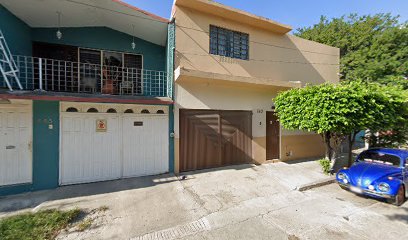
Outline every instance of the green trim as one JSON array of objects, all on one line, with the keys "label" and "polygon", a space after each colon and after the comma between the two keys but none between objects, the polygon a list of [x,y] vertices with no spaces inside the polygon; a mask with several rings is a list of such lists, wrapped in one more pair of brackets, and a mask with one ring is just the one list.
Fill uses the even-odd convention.
[{"label": "green trim", "polygon": [[169,23],[168,28],[168,32],[167,47],[167,55],[166,53],[167,60],[166,64],[168,77],[167,86],[167,96],[173,99],[173,91],[174,71],[174,64],[175,44],[175,24],[173,23]]}]

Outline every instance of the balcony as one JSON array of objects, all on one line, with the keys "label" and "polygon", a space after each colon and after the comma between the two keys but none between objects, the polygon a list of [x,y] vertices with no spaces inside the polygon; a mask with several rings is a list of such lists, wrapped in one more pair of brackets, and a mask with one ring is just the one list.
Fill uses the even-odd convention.
[{"label": "balcony", "polygon": [[[104,95],[131,96],[172,97],[168,90],[172,86],[169,86],[168,75],[165,71],[161,71],[133,68],[76,62],[65,61],[53,59],[39,58],[27,56],[13,56],[16,64],[19,70],[17,74],[22,85],[25,91],[36,90],[40,91],[55,92]],[[4,83],[2,87],[6,86],[0,75],[0,83]],[[12,84],[16,87],[16,82]]]}]

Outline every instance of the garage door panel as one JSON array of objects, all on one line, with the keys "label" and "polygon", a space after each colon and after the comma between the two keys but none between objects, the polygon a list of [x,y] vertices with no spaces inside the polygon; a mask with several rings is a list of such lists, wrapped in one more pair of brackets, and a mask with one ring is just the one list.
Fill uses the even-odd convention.
[{"label": "garage door panel", "polygon": [[180,126],[183,128],[180,132],[181,138],[180,146],[182,159],[180,162],[180,167],[181,171],[184,171],[214,167],[220,164],[219,147],[219,128],[218,124],[219,120],[219,115],[212,112],[188,111],[189,112],[181,111],[181,122]]},{"label": "garage door panel", "polygon": [[251,112],[222,112],[221,114],[222,122],[223,155],[224,164],[229,165],[235,163],[249,163],[252,159],[251,155],[252,151],[252,143],[251,139],[252,133],[252,128],[251,119],[252,117]]},{"label": "garage door panel", "polygon": [[[62,115],[62,145],[61,149],[62,159],[61,185],[117,179],[127,177],[144,176],[168,172],[168,146],[169,122],[168,115],[148,114],[114,113],[72,113],[64,112]],[[107,128],[106,132],[96,132],[96,121],[103,119],[107,120]],[[109,106],[109,108],[122,109],[117,106]]]},{"label": "garage door panel", "polygon": [[[62,121],[63,129],[61,155],[62,153],[61,166],[61,184],[71,184],[116,179],[120,178],[121,174],[120,155],[120,143],[118,135],[119,121],[117,117],[111,117],[92,114],[84,117],[79,114],[70,113],[63,116]],[[108,132],[96,132],[96,121],[99,119],[107,119]],[[73,128],[69,129],[70,125]]]},{"label": "garage door panel", "polygon": [[245,111],[199,110],[194,110],[180,109],[180,171],[186,171],[224,166],[235,164],[247,163],[252,161],[251,153],[252,147],[252,117],[251,112]]},{"label": "garage door panel", "polygon": [[126,116],[123,121],[123,146],[124,152],[123,173],[123,177],[129,177],[149,175],[163,173],[168,171],[168,116],[155,116],[157,115],[147,116]]}]

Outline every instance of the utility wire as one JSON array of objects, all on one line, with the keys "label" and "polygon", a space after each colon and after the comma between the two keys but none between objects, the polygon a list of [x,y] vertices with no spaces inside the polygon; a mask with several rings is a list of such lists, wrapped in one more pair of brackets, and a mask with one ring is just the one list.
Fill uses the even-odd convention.
[{"label": "utility wire", "polygon": [[99,6],[86,3],[73,0],[66,0],[64,1],[68,2],[81,5],[95,8],[111,12],[118,13],[120,14],[129,16],[139,18],[146,20],[152,21],[155,22],[164,23],[164,22],[159,20],[145,17],[137,15],[127,13],[120,11],[113,10],[108,8],[106,8]]},{"label": "utility wire", "polygon": [[[293,48],[282,46],[266,43],[255,41],[249,40],[249,42],[250,42],[263,45],[279,48],[292,50],[304,52],[319,54],[324,55],[335,56],[339,56],[339,55],[324,53],[312,51],[306,50],[302,50],[295,48]],[[177,27],[183,28],[187,29],[201,32],[209,34],[209,32],[201,30],[202,29],[197,29],[184,26],[183,26],[176,24]]]},{"label": "utility wire", "polygon": [[[251,59],[250,57],[249,61],[269,62],[276,63],[298,64],[311,65],[328,65],[337,66],[341,64],[326,63],[308,62],[287,61],[273,60],[252,59]],[[201,54],[195,53],[181,52],[177,51],[177,53],[179,53],[182,55],[191,55],[207,57],[211,55],[207,54]],[[225,56],[215,55],[222,58],[223,57],[228,58],[227,62],[228,61],[241,60],[243,59],[238,59],[227,57],[229,56]],[[242,60],[245,61],[247,60]]]},{"label": "utility wire", "polygon": [[[64,1],[68,2],[85,6],[92,7],[107,11],[121,14],[146,20],[152,21],[155,22],[163,23],[163,21],[158,20],[141,16],[127,13],[106,8],[95,5],[90,4],[73,0],[66,0]],[[297,51],[311,53],[324,55],[333,56],[339,56],[337,55],[324,53],[312,51],[304,50],[282,46],[266,43],[255,41],[249,40],[249,42],[279,48]],[[209,34],[209,32],[198,29],[188,27],[179,25],[175,25],[178,27],[192,30],[202,32]],[[267,60],[251,59],[249,60],[256,61],[272,62],[293,63],[300,63],[302,62],[293,62],[277,61]],[[340,65],[338,64],[334,64],[314,63],[309,63],[311,64],[332,65]],[[193,54],[191,53],[184,53],[187,54]],[[310,64],[308,63],[302,63],[304,64]]]}]

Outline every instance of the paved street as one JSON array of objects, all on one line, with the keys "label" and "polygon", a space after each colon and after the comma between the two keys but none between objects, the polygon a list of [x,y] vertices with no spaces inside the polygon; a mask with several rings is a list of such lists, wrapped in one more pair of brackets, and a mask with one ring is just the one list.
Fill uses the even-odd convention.
[{"label": "paved street", "polygon": [[61,234],[59,239],[235,239],[408,239],[408,202],[399,208],[376,200],[364,198],[342,190],[335,184],[300,192],[295,190],[296,186],[326,178],[320,171],[316,161],[290,164],[282,163],[260,165],[244,165],[187,174],[187,180],[179,181],[175,176],[166,175],[76,186],[65,187],[55,190],[21,195],[0,199],[0,216],[15,214],[18,209],[22,211],[55,208],[69,209],[76,207],[89,210],[104,206],[109,208],[106,212],[99,215],[88,230],[81,232],[70,230]]}]

